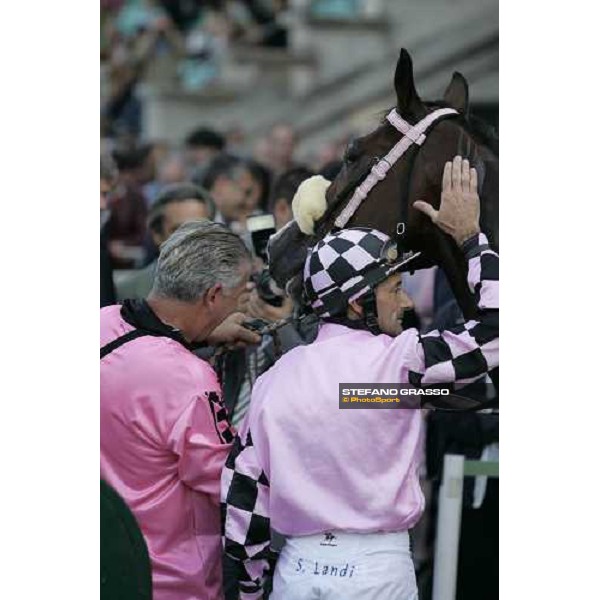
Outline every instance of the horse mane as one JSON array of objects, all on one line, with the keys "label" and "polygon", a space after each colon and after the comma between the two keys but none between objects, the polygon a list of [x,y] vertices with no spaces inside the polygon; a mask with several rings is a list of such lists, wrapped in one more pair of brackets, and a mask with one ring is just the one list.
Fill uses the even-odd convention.
[{"label": "horse mane", "polygon": [[[499,156],[499,138],[496,128],[492,126],[481,118],[471,112],[466,117],[463,113],[459,113],[458,120],[464,126],[467,131],[479,144],[484,146],[493,152],[495,156]],[[440,100],[436,101],[423,103],[428,107],[443,108],[454,108],[445,101]]]}]

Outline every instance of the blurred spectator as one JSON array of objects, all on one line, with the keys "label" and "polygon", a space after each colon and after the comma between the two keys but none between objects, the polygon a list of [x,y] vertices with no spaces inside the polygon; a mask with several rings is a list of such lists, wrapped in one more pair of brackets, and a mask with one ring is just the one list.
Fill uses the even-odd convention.
[{"label": "blurred spectator", "polygon": [[206,127],[199,127],[190,133],[185,140],[185,155],[189,177],[200,182],[212,160],[225,151],[226,145],[225,138],[218,132],[213,129]]},{"label": "blurred spectator", "polygon": [[271,159],[272,163],[270,166],[276,175],[290,169],[294,166],[294,158],[297,142],[297,134],[291,124],[281,123],[272,127],[269,137],[271,148]]},{"label": "blurred spectator", "polygon": [[173,152],[167,156],[159,167],[158,180],[161,184],[166,185],[178,183],[182,183],[186,178],[185,160],[182,154],[178,152]]},{"label": "blurred spectator", "polygon": [[273,163],[273,152],[269,138],[269,136],[263,136],[257,138],[253,145],[252,151],[252,155],[255,160],[264,166],[270,168]]},{"label": "blurred spectator", "polygon": [[242,41],[267,47],[286,48],[288,41],[287,30],[281,18],[285,11],[285,2],[277,1],[267,3],[262,0],[240,0],[236,2],[232,2],[225,4],[229,9],[230,18],[235,21],[238,33],[237,37]]},{"label": "blurred spectator", "polygon": [[246,199],[246,217],[266,212],[268,205],[268,200],[270,191],[271,175],[267,168],[255,161],[249,159],[244,162],[246,168],[246,172],[242,174],[241,183],[242,187],[248,191],[248,195]]},{"label": "blurred spectator", "polygon": [[148,143],[150,147],[151,161],[154,171],[158,170],[158,166],[162,164],[167,158],[171,152],[171,144],[164,140],[153,140]]},{"label": "blurred spectator", "polygon": [[159,19],[164,18],[165,14],[157,4],[151,0],[125,0],[116,18],[116,25],[119,32],[125,37],[132,38],[138,34],[152,29],[155,24]]},{"label": "blurred spectator", "polygon": [[347,131],[346,132],[323,144],[318,148],[315,154],[315,159],[314,168],[319,173],[329,166],[342,161],[347,149],[352,142],[367,132]]},{"label": "blurred spectator", "polygon": [[321,146],[318,151],[316,157],[316,170],[319,172],[327,165],[339,160],[344,153],[340,153],[339,146],[334,140]]},{"label": "blurred spectator", "polygon": [[185,57],[179,67],[180,82],[184,90],[189,91],[201,90],[218,77],[221,69],[221,63],[226,53],[230,36],[230,25],[222,14],[210,12],[188,32],[185,42]]},{"label": "blurred spectator", "polygon": [[[215,209],[213,201],[205,190],[191,183],[183,183],[166,186],[152,207],[148,219],[148,227],[157,250],[178,227],[187,222],[202,219],[214,219]],[[156,259],[152,263],[122,279],[117,286],[117,299],[121,301],[127,298],[143,298],[147,296],[152,288],[156,266]]]},{"label": "blurred spectator", "polygon": [[141,130],[141,104],[136,94],[136,87],[141,74],[139,66],[134,64],[128,55],[128,50],[124,45],[120,48],[115,48],[108,64],[107,85],[108,90],[105,101],[102,107],[101,124],[103,134],[112,136],[127,135],[138,136]]},{"label": "blurred spectator", "polygon": [[165,186],[185,182],[187,178],[186,173],[186,164],[182,152],[172,151],[160,158],[156,169],[157,173],[156,179],[144,186],[144,194],[147,200],[148,206],[152,206]]},{"label": "blurred spectator", "polygon": [[168,14],[178,29],[183,32],[189,31],[200,17],[203,3],[201,0],[160,0],[161,6]]},{"label": "blurred spectator", "polygon": [[114,151],[113,156],[119,170],[119,181],[117,189],[110,205],[111,211],[109,226],[109,249],[115,267],[130,268],[141,258],[141,247],[146,229],[147,206],[143,191],[143,186],[152,179],[152,169],[150,161],[150,147],[146,145],[121,148]]},{"label": "blurred spectator", "polygon": [[246,141],[246,135],[243,126],[237,123],[230,125],[225,132],[226,145],[230,153],[239,155],[243,153],[244,146]]},{"label": "blurred spectator", "polygon": [[270,198],[269,207],[269,212],[275,217],[276,229],[278,230],[294,218],[291,207],[293,198],[300,184],[306,179],[314,175],[313,172],[303,167],[298,167],[285,172],[275,181]]},{"label": "blurred spectator", "polygon": [[239,233],[243,230],[242,224],[245,220],[248,200],[254,191],[249,184],[248,170],[241,159],[228,155],[222,155],[215,158],[211,163],[201,181],[202,186],[208,191],[214,200],[216,207],[215,221],[226,224]]},{"label": "blurred spectator", "polygon": [[116,165],[111,157],[107,154],[102,154],[100,161],[100,307],[107,306],[115,303],[115,291],[113,279],[112,265],[108,249],[107,241],[107,226],[110,215],[110,194],[117,181],[118,173]]},{"label": "blurred spectator", "polygon": [[173,52],[177,55],[182,55],[184,42],[171,21],[161,9],[153,3],[145,0],[128,0],[118,12],[103,12],[101,37],[102,41],[101,55],[106,59],[108,68],[107,79],[108,88],[102,110],[102,130],[104,135],[119,136],[127,135],[135,137],[141,133],[141,104],[137,96],[137,87],[153,57],[164,52]]},{"label": "blurred spectator", "polygon": [[107,223],[110,215],[110,204],[111,194],[118,180],[118,169],[114,160],[109,154],[103,153],[100,159],[100,200],[101,222],[101,228]]}]

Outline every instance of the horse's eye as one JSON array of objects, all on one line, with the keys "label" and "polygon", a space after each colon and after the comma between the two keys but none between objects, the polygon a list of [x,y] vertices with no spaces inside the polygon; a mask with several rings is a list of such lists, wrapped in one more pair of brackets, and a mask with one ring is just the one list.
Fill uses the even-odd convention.
[{"label": "horse's eye", "polygon": [[359,158],[360,154],[360,150],[356,141],[352,141],[347,147],[345,152],[344,159],[345,162],[353,162]]}]

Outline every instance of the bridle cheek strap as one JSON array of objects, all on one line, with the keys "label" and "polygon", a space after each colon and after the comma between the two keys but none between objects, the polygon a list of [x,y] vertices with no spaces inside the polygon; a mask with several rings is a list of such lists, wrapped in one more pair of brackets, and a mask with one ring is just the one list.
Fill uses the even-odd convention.
[{"label": "bridle cheek strap", "polygon": [[335,220],[335,226],[342,229],[354,214],[363,201],[378,182],[384,179],[391,168],[413,144],[421,146],[426,140],[426,131],[435,121],[444,116],[459,113],[455,109],[443,108],[431,112],[414,126],[403,119],[394,108],[386,117],[390,124],[398,130],[403,136],[384,158],[378,160],[362,183],[357,187],[351,199]]}]

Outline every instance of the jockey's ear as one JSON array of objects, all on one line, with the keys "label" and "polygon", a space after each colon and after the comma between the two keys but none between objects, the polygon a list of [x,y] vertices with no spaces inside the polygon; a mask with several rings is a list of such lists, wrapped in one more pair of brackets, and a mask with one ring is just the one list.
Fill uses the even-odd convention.
[{"label": "jockey's ear", "polygon": [[424,106],[417,93],[414,82],[412,60],[407,50],[403,48],[400,53],[395,72],[394,83],[397,99],[397,109],[401,115],[409,114],[414,115],[420,115]]},{"label": "jockey's ear", "polygon": [[468,116],[469,106],[469,93],[467,81],[462,74],[455,72],[450,83],[447,88],[444,94],[444,101],[451,107]]},{"label": "jockey's ear", "polygon": [[364,313],[364,309],[361,303],[357,300],[353,300],[348,303],[347,313],[347,317],[353,320],[357,320],[361,318]]}]

